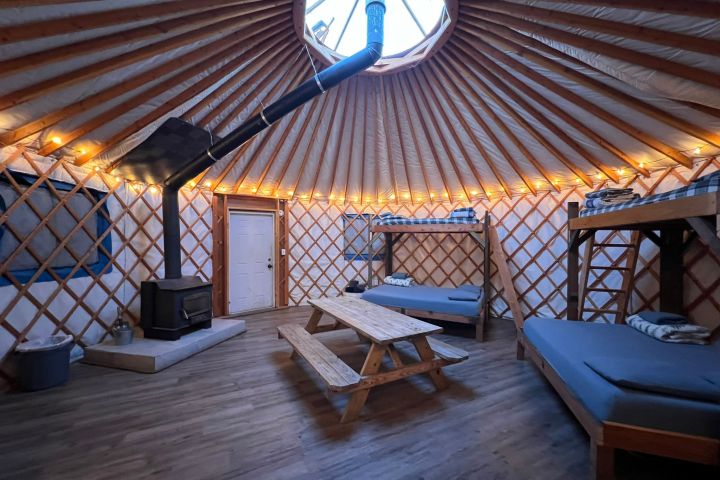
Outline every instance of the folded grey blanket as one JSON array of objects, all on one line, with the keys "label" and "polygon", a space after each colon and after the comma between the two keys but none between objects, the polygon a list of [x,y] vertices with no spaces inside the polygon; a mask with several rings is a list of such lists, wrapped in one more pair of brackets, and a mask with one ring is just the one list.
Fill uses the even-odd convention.
[{"label": "folded grey blanket", "polygon": [[386,276],[383,281],[385,284],[404,287],[411,287],[414,283],[414,279],[411,277],[407,277],[403,279],[395,278],[391,276]]},{"label": "folded grey blanket", "polygon": [[631,315],[625,319],[628,325],[645,334],[663,342],[674,343],[705,344],[709,343],[711,332],[708,328],[698,325],[685,324],[667,325],[658,325],[644,320],[640,317],[636,315]]},{"label": "folded grey blanket", "polygon": [[448,296],[449,300],[457,301],[461,301],[476,302],[480,299],[480,293],[475,293],[470,291],[458,289],[456,291]]},{"label": "folded grey blanket", "polygon": [[597,191],[588,193],[584,196],[589,199],[594,198],[607,198],[624,195],[631,195],[635,192],[630,188],[608,188]]},{"label": "folded grey blanket", "polygon": [[615,205],[631,201],[641,197],[637,194],[624,194],[615,196],[603,198],[588,198],[584,203],[584,208],[597,208],[607,206]]},{"label": "folded grey blanket", "polygon": [[465,207],[463,208],[459,208],[454,210],[450,213],[449,218],[476,218],[476,213],[474,209],[470,207]]},{"label": "folded grey blanket", "polygon": [[665,312],[659,312],[644,311],[634,314],[638,317],[647,322],[657,325],[672,325],[689,324],[688,319],[682,315]]},{"label": "folded grey blanket", "polygon": [[395,272],[390,276],[395,279],[404,279],[408,278],[408,274],[403,272]]}]

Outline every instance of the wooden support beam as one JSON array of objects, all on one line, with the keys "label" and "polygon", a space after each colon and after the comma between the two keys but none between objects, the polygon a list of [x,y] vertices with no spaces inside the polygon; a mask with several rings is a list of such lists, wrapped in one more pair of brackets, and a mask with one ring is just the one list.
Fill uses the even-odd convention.
[{"label": "wooden support beam", "polygon": [[673,0],[544,0],[551,3],[591,5],[601,7],[605,7],[627,9],[632,9],[662,13],[701,17],[716,19],[718,14],[716,2],[703,0],[685,0],[681,1]]},{"label": "wooden support beam", "polygon": [[660,233],[661,244],[660,249],[660,310],[666,312],[683,314],[684,290],[683,274],[684,270],[682,250],[683,248],[683,231],[678,229],[663,229]]},{"label": "wooden support beam", "polygon": [[[568,244],[567,267],[567,291],[566,295],[567,303],[567,320],[579,320],[579,243],[574,241],[578,234],[568,228]],[[577,218],[579,213],[579,206],[577,202],[568,202],[568,224],[573,218]]]}]

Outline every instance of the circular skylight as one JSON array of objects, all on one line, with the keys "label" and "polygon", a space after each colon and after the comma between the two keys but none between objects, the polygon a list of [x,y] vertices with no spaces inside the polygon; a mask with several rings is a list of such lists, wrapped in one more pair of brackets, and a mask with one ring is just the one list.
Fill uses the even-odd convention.
[{"label": "circular skylight", "polygon": [[[306,28],[318,43],[344,57],[350,56],[366,46],[367,18],[365,12],[365,0],[306,0],[305,21]],[[436,35],[448,16],[445,0],[386,0],[385,31],[385,41],[382,58],[400,57],[422,44],[428,39]]]}]

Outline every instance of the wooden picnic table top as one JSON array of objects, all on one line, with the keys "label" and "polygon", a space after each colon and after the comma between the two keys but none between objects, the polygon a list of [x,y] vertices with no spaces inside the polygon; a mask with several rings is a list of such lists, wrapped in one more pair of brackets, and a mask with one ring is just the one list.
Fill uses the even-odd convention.
[{"label": "wooden picnic table top", "polygon": [[350,297],[312,299],[308,302],[315,308],[333,317],[338,321],[374,342],[383,345],[399,341],[442,332],[442,328],[424,321],[418,320],[361,299]]}]

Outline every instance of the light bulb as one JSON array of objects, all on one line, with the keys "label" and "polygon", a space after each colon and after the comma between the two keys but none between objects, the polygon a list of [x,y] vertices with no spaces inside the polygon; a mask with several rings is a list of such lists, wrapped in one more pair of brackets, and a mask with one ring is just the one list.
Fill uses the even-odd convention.
[{"label": "light bulb", "polygon": [[693,152],[695,155],[699,155],[701,152],[701,147],[696,147],[693,151]]},{"label": "light bulb", "polygon": [[151,186],[149,189],[151,193],[155,194],[156,192],[157,194],[157,187],[155,186]]},{"label": "light bulb", "polygon": [[52,143],[53,143],[57,145],[61,145],[62,143],[62,139],[58,136],[53,136],[51,139]]},{"label": "light bulb", "polygon": [[206,188],[210,188],[212,185],[213,184],[209,181],[205,181],[204,184],[204,185]]}]

